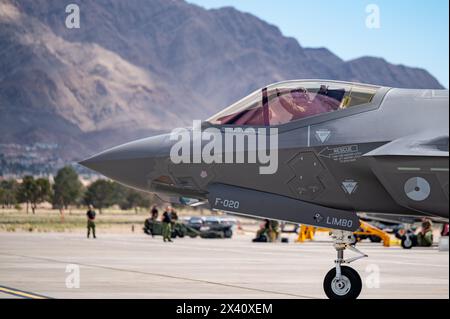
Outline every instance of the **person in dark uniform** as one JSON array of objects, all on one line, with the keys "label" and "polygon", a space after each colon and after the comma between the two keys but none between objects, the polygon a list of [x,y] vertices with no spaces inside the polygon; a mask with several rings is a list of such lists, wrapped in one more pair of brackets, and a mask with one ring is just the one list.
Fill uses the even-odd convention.
[{"label": "person in dark uniform", "polygon": [[171,221],[172,223],[170,212],[171,207],[169,206],[164,212],[162,218],[162,229],[163,241],[165,242],[167,241],[172,242],[171,237],[171,227],[172,229]]},{"label": "person in dark uniform", "polygon": [[159,213],[159,212],[156,205],[153,205],[150,212],[152,221],[156,221],[158,217]]},{"label": "person in dark uniform", "polygon": [[154,237],[154,226],[157,222],[158,216],[159,216],[159,212],[156,205],[153,205],[150,211],[150,219],[146,221],[147,223],[147,228],[148,228],[150,232],[152,237]]},{"label": "person in dark uniform", "polygon": [[86,214],[87,218],[87,239],[88,237],[89,239],[91,230],[92,230],[93,237],[94,239],[96,238],[95,227],[95,220],[96,214],[94,210],[92,205],[88,205],[88,210]]}]

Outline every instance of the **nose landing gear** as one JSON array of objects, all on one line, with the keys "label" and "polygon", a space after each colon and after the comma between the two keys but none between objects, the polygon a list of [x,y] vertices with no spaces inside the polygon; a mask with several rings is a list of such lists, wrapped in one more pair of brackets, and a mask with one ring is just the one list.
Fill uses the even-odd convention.
[{"label": "nose landing gear", "polygon": [[[335,267],[329,271],[325,277],[323,285],[327,297],[331,299],[356,299],[359,295],[362,289],[362,280],[358,273],[353,269],[347,266],[341,266],[344,264],[348,264],[362,258],[367,257],[367,255],[358,250],[353,244],[353,234],[350,232],[340,230],[336,230],[331,234],[334,241],[334,246],[337,252],[337,258],[335,261]],[[348,259],[344,259],[344,250],[347,248],[359,255]]]}]

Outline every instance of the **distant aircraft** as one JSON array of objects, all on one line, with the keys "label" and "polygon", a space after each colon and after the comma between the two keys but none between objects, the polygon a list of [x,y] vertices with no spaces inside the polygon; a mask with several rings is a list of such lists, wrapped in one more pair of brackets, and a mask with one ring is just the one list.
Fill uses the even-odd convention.
[{"label": "distant aircraft", "polygon": [[[449,220],[449,111],[448,90],[422,90],[400,89],[346,82],[315,80],[297,80],[273,84],[257,91],[190,129],[180,129],[168,134],[142,139],[110,149],[79,163],[127,186],[158,194],[168,201],[191,205],[207,204],[212,209],[240,215],[253,216],[334,229],[332,236],[337,254],[334,268],[325,276],[324,289],[328,298],[343,299],[358,298],[362,288],[361,278],[355,270],[345,265],[366,256],[352,245],[352,232],[359,228],[358,212],[364,212],[406,216],[431,216]],[[345,248],[358,253],[356,257],[344,259]]]}]

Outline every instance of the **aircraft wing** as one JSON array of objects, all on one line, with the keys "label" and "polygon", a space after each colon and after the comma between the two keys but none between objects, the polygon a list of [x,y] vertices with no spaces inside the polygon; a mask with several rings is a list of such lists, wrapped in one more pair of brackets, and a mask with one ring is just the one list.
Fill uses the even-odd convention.
[{"label": "aircraft wing", "polygon": [[427,131],[412,135],[395,140],[371,151],[371,152],[364,154],[365,157],[388,156],[421,156],[444,157],[449,157],[449,136],[448,132]]},{"label": "aircraft wing", "polygon": [[368,159],[371,169],[385,189],[398,204],[414,212],[418,212],[428,215],[449,219],[449,163],[448,159],[449,153],[449,139],[448,132],[427,131],[395,140],[363,155]]}]

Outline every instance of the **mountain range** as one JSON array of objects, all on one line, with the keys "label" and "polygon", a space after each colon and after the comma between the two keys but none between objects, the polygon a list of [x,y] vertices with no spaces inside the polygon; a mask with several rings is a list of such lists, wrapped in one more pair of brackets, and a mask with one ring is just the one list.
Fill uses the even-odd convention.
[{"label": "mountain range", "polygon": [[441,84],[425,70],[390,63],[381,58],[367,57],[344,61],[326,48],[303,48],[296,39],[284,36],[277,27],[249,14],[230,7],[208,10],[181,0],[72,0],[80,9],[80,29],[68,29],[66,25],[65,1],[39,0],[0,0],[0,145],[31,145],[38,143],[57,145],[56,155],[65,161],[78,160],[107,147],[136,138],[150,135],[182,125],[189,125],[193,119],[205,119],[230,103],[267,84],[288,79],[315,78],[353,81],[397,87],[442,89]]}]

